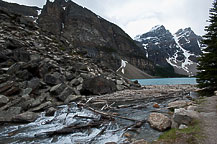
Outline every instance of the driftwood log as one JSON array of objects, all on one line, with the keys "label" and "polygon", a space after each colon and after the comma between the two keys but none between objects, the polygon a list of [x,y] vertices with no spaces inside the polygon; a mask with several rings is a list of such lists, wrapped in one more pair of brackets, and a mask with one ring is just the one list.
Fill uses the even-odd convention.
[{"label": "driftwood log", "polygon": [[105,118],[111,119],[118,118],[132,121],[137,122],[142,122],[139,120],[134,119],[121,116],[115,115],[117,114],[112,114],[100,111],[88,106],[84,104],[80,103],[80,104],[77,105],[79,106],[83,106],[85,108],[89,109],[90,111],[94,111],[93,112],[101,115]]}]

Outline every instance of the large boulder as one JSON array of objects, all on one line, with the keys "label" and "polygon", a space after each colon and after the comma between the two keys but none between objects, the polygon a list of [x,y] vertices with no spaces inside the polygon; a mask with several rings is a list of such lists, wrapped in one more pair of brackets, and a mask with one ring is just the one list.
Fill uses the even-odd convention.
[{"label": "large boulder", "polygon": [[96,95],[105,94],[115,92],[117,90],[116,87],[115,83],[113,81],[109,80],[106,79],[100,76],[100,77],[91,78],[86,80],[84,80],[83,85],[81,92],[82,94],[87,95],[93,95],[91,94]]},{"label": "large boulder", "polygon": [[151,113],[149,116],[148,121],[151,127],[157,130],[162,131],[163,131],[171,127],[171,120],[166,116],[160,113]]},{"label": "large boulder", "polygon": [[198,119],[199,117],[199,113],[195,111],[191,110],[187,110],[183,108],[179,108],[181,109],[175,109],[173,117],[173,121],[177,123],[178,125],[183,124],[187,125],[191,124],[191,123],[194,119]]}]

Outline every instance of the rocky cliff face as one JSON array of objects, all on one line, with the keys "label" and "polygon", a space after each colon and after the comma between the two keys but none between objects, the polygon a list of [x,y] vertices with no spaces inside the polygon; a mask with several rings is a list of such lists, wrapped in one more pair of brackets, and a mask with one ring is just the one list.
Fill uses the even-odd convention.
[{"label": "rocky cliff face", "polygon": [[[36,23],[24,16],[9,12],[0,8],[0,123],[9,122],[14,121],[13,117],[21,113],[28,111],[35,112],[42,111],[46,109],[78,100],[82,98],[81,94],[86,95],[92,94],[96,95],[108,93],[129,88],[136,88],[138,85],[118,75],[112,70],[97,63],[93,60],[84,56],[75,49],[71,49],[62,42],[58,41],[55,36],[47,33],[38,27]],[[26,113],[30,115],[35,113]]]},{"label": "rocky cliff face", "polygon": [[92,58],[101,63],[115,70],[119,68],[121,63],[121,59],[125,60],[142,70],[149,71],[154,68],[153,64],[142,54],[145,52],[143,48],[138,47],[134,42],[124,31],[114,24],[109,22],[97,15],[87,9],[80,6],[71,1],[60,0],[56,0],[52,2],[47,1],[46,5],[43,8],[42,12],[37,21],[40,27],[47,30],[56,35],[63,41],[69,45],[70,45],[71,49],[78,49],[84,53],[87,53],[87,56]]},{"label": "rocky cliff face", "polygon": [[176,73],[191,76],[196,75],[197,69],[196,70],[197,62],[197,57],[202,53],[201,49],[203,46],[200,42],[202,38],[201,37],[196,35],[191,29],[191,28],[182,29],[178,30],[173,36],[168,30],[166,30],[164,26],[156,26],[152,28],[152,30],[142,35],[136,36],[135,40],[139,46],[144,48],[146,52],[145,53],[146,57],[161,67],[167,67],[172,66]]}]

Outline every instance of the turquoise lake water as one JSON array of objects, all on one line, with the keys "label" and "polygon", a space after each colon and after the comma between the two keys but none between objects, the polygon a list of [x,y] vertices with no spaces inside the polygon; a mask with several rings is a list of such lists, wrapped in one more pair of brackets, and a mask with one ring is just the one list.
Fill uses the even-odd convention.
[{"label": "turquoise lake water", "polygon": [[185,84],[197,84],[196,79],[197,78],[160,78],[156,79],[137,79],[141,85],[170,85]]}]

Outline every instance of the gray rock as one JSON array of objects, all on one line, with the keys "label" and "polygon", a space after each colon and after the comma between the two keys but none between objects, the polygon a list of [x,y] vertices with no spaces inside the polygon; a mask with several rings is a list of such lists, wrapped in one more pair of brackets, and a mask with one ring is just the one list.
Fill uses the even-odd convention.
[{"label": "gray rock", "polygon": [[116,84],[119,85],[123,85],[123,81],[120,80],[116,80]]},{"label": "gray rock", "polygon": [[157,130],[162,131],[163,131],[171,127],[171,120],[166,116],[160,113],[151,113],[149,116],[148,121],[151,127]]},{"label": "gray rock", "polygon": [[12,50],[20,48],[24,46],[19,40],[12,38],[14,39],[11,38],[9,39],[8,40],[6,44],[7,48],[8,49]]},{"label": "gray rock", "polygon": [[0,75],[0,83],[3,83],[7,81],[10,76],[6,74],[7,75]]},{"label": "gray rock", "polygon": [[23,63],[21,62],[17,62],[19,63],[16,63],[11,66],[10,67],[7,72],[7,74],[14,74],[21,69],[21,67]]},{"label": "gray rock", "polygon": [[[57,78],[57,80],[58,84],[65,81],[65,79],[64,75],[61,74],[57,72],[54,72],[52,75]],[[60,67],[60,69],[59,67],[60,71],[64,69]],[[62,72],[61,71],[61,73],[62,73]]]},{"label": "gray rock", "polygon": [[0,93],[1,93],[11,88],[14,84],[14,82],[12,81],[7,81],[7,82],[0,84]]},{"label": "gray rock", "polygon": [[79,69],[82,71],[89,71],[89,67],[86,65],[82,65],[84,64],[80,65]]},{"label": "gray rock", "polygon": [[215,90],[214,95],[217,96],[217,91],[216,92]]},{"label": "gray rock", "polygon": [[78,85],[76,88],[78,91],[81,91],[83,86],[83,84]]},{"label": "gray rock", "polygon": [[74,79],[70,82],[71,87],[72,86],[78,86],[81,82],[76,78]]},{"label": "gray rock", "polygon": [[39,115],[33,112],[26,112],[21,114],[20,114],[13,117],[12,120],[13,122],[22,123],[27,123],[34,122],[39,116]]},{"label": "gray rock", "polygon": [[11,113],[11,115],[16,115],[21,113],[22,109],[22,107],[11,107],[6,111],[9,113]]},{"label": "gray rock", "polygon": [[171,121],[172,123],[171,128],[176,128],[176,130],[179,126],[178,122],[177,124],[172,118]]},{"label": "gray rock", "polygon": [[197,108],[197,106],[189,106],[188,105],[187,110],[190,110],[195,111]]},{"label": "gray rock", "polygon": [[40,105],[30,110],[31,111],[35,112],[42,111],[52,106],[52,104],[49,100],[48,102],[43,103]]},{"label": "gray rock", "polygon": [[22,107],[23,110],[27,110],[31,108],[33,103],[34,103],[35,99],[34,98],[30,98],[30,97],[26,95],[26,97],[22,97],[22,98],[21,102],[17,104],[17,106]]},{"label": "gray rock", "polygon": [[122,85],[116,85],[118,91],[124,90],[126,88]]},{"label": "gray rock", "polygon": [[67,80],[70,81],[74,78],[76,77],[71,73],[67,72],[65,74]]},{"label": "gray rock", "polygon": [[48,75],[45,75],[44,80],[44,82],[48,84],[49,85],[57,85],[58,83],[58,79],[54,76],[50,74],[46,74]]},{"label": "gray rock", "polygon": [[23,89],[21,95],[28,95],[32,92],[32,88],[25,88],[27,89]]},{"label": "gray rock", "polygon": [[50,90],[51,94],[57,95],[61,94],[66,87],[67,87],[66,84],[62,83],[57,85],[56,85],[51,88]]},{"label": "gray rock", "polygon": [[187,104],[187,101],[183,100],[179,100],[179,101],[170,102],[168,105],[168,107],[169,109],[182,108],[186,106],[187,106],[188,102]]},{"label": "gray rock", "polygon": [[110,80],[108,80],[104,78],[101,76],[99,77],[92,78],[90,79],[84,80],[83,85],[81,92],[81,94],[88,95],[93,95],[91,94],[96,95],[105,94],[115,92],[117,89],[115,83]]},{"label": "gray rock", "polygon": [[81,77],[79,77],[78,80],[80,83],[83,83],[84,79]]},{"label": "gray rock", "polygon": [[30,60],[33,61],[37,61],[41,59],[41,56],[38,54],[34,54],[30,56]]},{"label": "gray rock", "polygon": [[56,109],[52,107],[51,107],[46,111],[45,116],[54,116],[54,115],[56,111]]},{"label": "gray rock", "polygon": [[75,96],[76,95],[81,95],[80,91],[75,88],[73,88]]},{"label": "gray rock", "polygon": [[17,61],[24,62],[29,62],[30,60],[30,56],[29,52],[22,50],[17,50],[13,51],[13,59]]},{"label": "gray rock", "polygon": [[58,94],[57,98],[64,102],[67,98],[68,96],[74,94],[74,90],[72,88],[68,87],[66,88],[65,88],[63,92],[59,95]]},{"label": "gray rock", "polygon": [[41,94],[41,95],[42,96],[36,97],[31,106],[31,107],[35,107],[41,104],[47,97],[48,95],[49,97],[49,93],[45,93]]},{"label": "gray rock", "polygon": [[40,79],[38,78],[33,78],[32,80],[28,81],[27,86],[27,87],[32,89],[33,91],[37,89],[38,87],[39,89],[40,83]]},{"label": "gray rock", "polygon": [[33,76],[29,71],[25,69],[26,70],[18,71],[16,75],[16,76],[21,79],[24,80],[30,80]]},{"label": "gray rock", "polygon": [[[89,74],[83,73],[80,74],[81,78],[86,79],[93,77]],[[84,80],[80,81],[83,82],[83,81]]]},{"label": "gray rock", "polygon": [[175,109],[173,117],[173,120],[180,125],[180,124],[184,124],[187,125],[191,124],[191,123],[194,119],[198,119],[199,117],[199,113],[195,111],[189,110],[183,109],[185,108],[181,108],[179,109]]},{"label": "gray rock", "polygon": [[0,95],[0,106],[2,106],[8,103],[9,101],[9,100],[6,96],[2,95]]},{"label": "gray rock", "polygon": [[0,111],[0,122],[4,123],[11,122],[12,121],[12,117],[21,113],[22,109],[21,107],[11,107],[6,111]]}]

